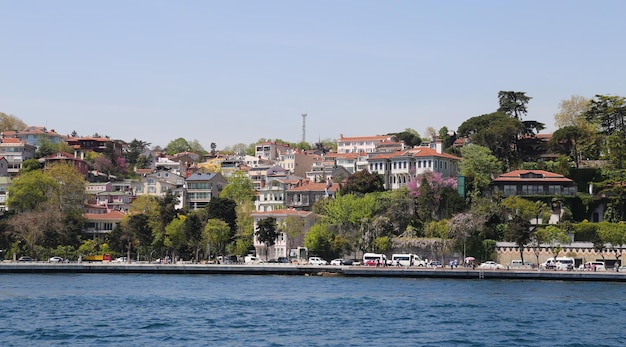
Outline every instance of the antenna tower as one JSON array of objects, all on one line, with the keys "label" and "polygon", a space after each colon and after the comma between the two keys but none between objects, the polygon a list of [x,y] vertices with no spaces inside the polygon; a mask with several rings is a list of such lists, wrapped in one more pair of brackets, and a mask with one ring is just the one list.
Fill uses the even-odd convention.
[{"label": "antenna tower", "polygon": [[306,142],[306,121],[307,113],[303,113],[302,116],[302,137],[301,141],[302,143]]}]

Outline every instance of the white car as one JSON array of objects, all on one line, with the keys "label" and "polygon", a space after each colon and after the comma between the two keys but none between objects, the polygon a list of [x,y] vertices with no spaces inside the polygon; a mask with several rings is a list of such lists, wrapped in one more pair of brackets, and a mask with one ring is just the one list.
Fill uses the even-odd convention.
[{"label": "white car", "polygon": [[478,266],[477,268],[482,269],[502,269],[506,268],[504,266],[493,261],[486,261]]},{"label": "white car", "polygon": [[344,261],[345,260],[337,258],[339,259],[335,259],[331,260],[330,265],[339,266],[344,265]]},{"label": "white car", "polygon": [[64,262],[64,259],[62,257],[54,256],[50,258],[49,258],[48,262],[55,263],[59,263]]},{"label": "white car", "polygon": [[310,257],[308,260],[308,264],[311,265],[326,265],[328,264],[327,261],[319,257]]}]

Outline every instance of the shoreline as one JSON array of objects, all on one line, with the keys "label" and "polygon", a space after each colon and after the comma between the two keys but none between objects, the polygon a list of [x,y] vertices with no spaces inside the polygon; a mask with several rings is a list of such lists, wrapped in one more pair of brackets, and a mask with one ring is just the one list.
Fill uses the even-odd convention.
[{"label": "shoreline", "polygon": [[457,268],[453,269],[443,268],[374,267],[362,266],[324,266],[280,264],[257,264],[253,265],[243,264],[191,264],[103,263],[0,263],[0,273],[43,274],[68,273],[121,274],[199,274],[249,275],[322,276],[371,277],[422,278],[475,279],[532,280],[585,281],[626,282],[626,272],[604,271],[606,272],[538,270],[485,270],[466,268]]}]

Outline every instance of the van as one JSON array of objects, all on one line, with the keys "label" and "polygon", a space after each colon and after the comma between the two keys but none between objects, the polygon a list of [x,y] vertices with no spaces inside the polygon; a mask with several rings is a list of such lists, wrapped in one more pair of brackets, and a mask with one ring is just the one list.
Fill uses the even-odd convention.
[{"label": "van", "polygon": [[373,266],[380,266],[391,265],[391,262],[388,261],[386,256],[385,254],[371,253],[365,253],[363,257],[363,263],[364,265]]},{"label": "van", "polygon": [[549,258],[543,263],[539,266],[544,269],[567,270],[573,270],[574,268],[575,260],[570,257],[559,257],[555,258]]},{"label": "van", "polygon": [[262,263],[262,260],[259,258],[253,255],[247,255],[249,256],[245,256],[244,260],[245,264],[258,264]]},{"label": "van", "polygon": [[427,262],[415,254],[392,254],[391,265],[402,266],[418,266],[425,267]]},{"label": "van", "polygon": [[579,270],[586,271],[606,271],[605,263],[601,261],[591,261],[580,265]]}]

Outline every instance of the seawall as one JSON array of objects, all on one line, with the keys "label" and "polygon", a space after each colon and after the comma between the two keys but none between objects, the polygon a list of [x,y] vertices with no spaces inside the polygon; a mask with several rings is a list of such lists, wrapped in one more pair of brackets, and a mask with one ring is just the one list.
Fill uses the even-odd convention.
[{"label": "seawall", "polygon": [[104,273],[127,274],[199,274],[262,275],[339,276],[362,277],[430,278],[469,279],[536,280],[626,282],[626,272],[605,271],[607,272],[534,270],[485,270],[462,268],[453,269],[435,268],[421,268],[349,266],[311,266],[286,264],[228,265],[204,264],[151,264],[85,263],[6,263],[0,263],[0,273],[21,273],[42,274],[65,273]]}]

